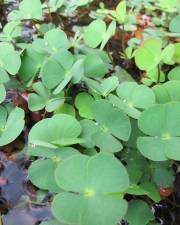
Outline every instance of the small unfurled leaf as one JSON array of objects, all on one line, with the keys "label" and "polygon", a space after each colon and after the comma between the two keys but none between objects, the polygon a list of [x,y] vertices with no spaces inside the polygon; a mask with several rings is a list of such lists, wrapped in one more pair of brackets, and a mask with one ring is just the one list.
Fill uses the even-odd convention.
[{"label": "small unfurled leaf", "polygon": [[116,11],[118,22],[123,23],[124,22],[127,15],[126,8],[126,1],[121,1],[118,5],[116,9]]},{"label": "small unfurled leaf", "polygon": [[93,115],[91,111],[91,106],[94,101],[93,97],[87,93],[83,92],[79,93],[76,97],[75,101],[75,105],[76,107],[79,111],[80,116],[85,117],[83,118],[93,119]]}]

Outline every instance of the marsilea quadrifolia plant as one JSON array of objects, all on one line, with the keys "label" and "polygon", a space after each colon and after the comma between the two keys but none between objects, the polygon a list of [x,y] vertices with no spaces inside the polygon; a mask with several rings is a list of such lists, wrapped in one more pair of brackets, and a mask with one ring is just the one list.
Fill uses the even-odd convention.
[{"label": "marsilea quadrifolia plant", "polygon": [[[158,202],[162,199],[158,191],[162,188],[171,188],[174,180],[172,165],[174,161],[180,160],[180,65],[180,44],[176,38],[180,35],[180,18],[176,10],[179,1],[147,1],[150,10],[156,15],[156,9],[166,14],[166,21],[160,24],[157,17],[152,21],[154,28],[158,23],[159,33],[154,29],[148,31],[144,28],[142,40],[131,36],[126,44],[127,49],[122,49],[123,60],[130,60],[139,70],[142,80],[137,83],[122,68],[118,70],[106,48],[118,30],[124,35],[127,30],[133,32],[139,26],[135,16],[141,10],[136,2],[141,2],[142,9],[146,5],[145,1],[121,1],[115,10],[107,9],[101,3],[99,11],[92,13],[94,19],[88,26],[74,29],[76,32],[73,38],[67,36],[66,29],[54,23],[52,16],[49,24],[44,22],[45,15],[53,13],[64,17],[74,13],[76,9],[92,2],[87,0],[79,1],[49,1],[31,0],[24,0],[19,3],[19,8],[11,12],[8,17],[8,23],[4,26],[0,36],[0,146],[4,146],[14,141],[23,131],[25,124],[25,112],[21,107],[14,107],[8,100],[8,93],[13,90],[28,95],[28,111],[43,113],[43,118],[32,126],[28,138],[28,154],[33,161],[29,168],[29,178],[35,186],[47,192],[53,193],[52,208],[53,220],[42,222],[41,225],[116,225],[126,219],[130,225],[157,225],[149,203]],[[32,39],[27,41],[22,35],[25,21],[30,21],[35,29]],[[107,17],[110,21],[107,25]],[[119,55],[120,49],[116,49]]]}]

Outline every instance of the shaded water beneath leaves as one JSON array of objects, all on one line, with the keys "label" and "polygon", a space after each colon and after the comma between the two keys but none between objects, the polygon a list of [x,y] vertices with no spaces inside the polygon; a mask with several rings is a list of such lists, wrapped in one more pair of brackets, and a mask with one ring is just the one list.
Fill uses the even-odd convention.
[{"label": "shaded water beneath leaves", "polygon": [[52,218],[50,207],[49,198],[46,196],[43,201],[37,204],[36,190],[30,183],[27,179],[27,173],[26,164],[30,164],[25,157],[16,158],[16,155],[12,157],[8,158],[4,153],[0,153],[0,210],[3,214],[2,217],[2,221],[3,225],[36,225],[40,222]]}]

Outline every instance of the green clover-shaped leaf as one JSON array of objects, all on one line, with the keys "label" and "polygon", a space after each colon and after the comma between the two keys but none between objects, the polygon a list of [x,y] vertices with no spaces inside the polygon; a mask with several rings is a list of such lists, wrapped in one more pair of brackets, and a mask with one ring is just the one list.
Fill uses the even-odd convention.
[{"label": "green clover-shaped leaf", "polygon": [[175,52],[173,60],[175,61],[173,62],[180,63],[180,43],[176,43],[175,45],[174,43],[175,48]]},{"label": "green clover-shaped leaf", "polygon": [[45,33],[44,38],[45,39],[41,39],[39,38],[35,39],[33,43],[33,47],[36,51],[40,53],[44,53],[53,54],[61,50],[61,51],[66,50],[68,49],[70,44],[69,43],[66,33],[62,30],[57,28],[54,28]]},{"label": "green clover-shaped leaf", "polygon": [[88,120],[83,120],[82,123],[83,129],[81,137],[85,139],[87,141],[82,145],[88,147],[92,147],[96,146],[100,148],[101,151],[113,152],[117,152],[121,150],[122,149],[122,145],[120,141],[121,140],[127,141],[129,138],[131,131],[131,127],[130,122],[128,118],[123,112],[116,109],[113,106],[109,101],[105,100],[96,100],[92,105],[92,109],[93,117],[95,118],[96,122],[96,123],[92,121]]},{"label": "green clover-shaped leaf", "polygon": [[32,87],[36,93],[33,93],[29,94],[28,99],[28,106],[31,111],[36,111],[40,110],[44,108],[47,110],[45,111],[51,112],[58,108],[59,106],[60,105],[64,103],[64,101],[63,94],[54,95],[40,82],[36,82],[38,83],[34,83]]},{"label": "green clover-shaped leaf", "polygon": [[38,52],[34,50],[32,45],[28,45],[28,46],[23,53],[21,57],[22,63],[18,74],[20,78],[26,84],[31,83],[35,77],[36,75],[39,71],[43,64],[45,57],[43,54],[39,53]]},{"label": "green clover-shaped leaf", "polygon": [[138,85],[137,83],[133,82],[124,82],[120,84],[117,89],[117,94],[119,97],[118,99],[118,97],[114,95],[110,95],[109,98],[109,99],[114,105],[122,110],[127,114],[132,117],[136,119],[138,119],[141,113],[140,109],[145,109],[151,106],[155,103],[155,97],[153,92],[151,89],[144,85]]},{"label": "green clover-shaped leaf", "polygon": [[110,11],[111,16],[117,20],[121,25],[122,22],[123,24],[127,16],[127,10],[126,1],[121,1],[117,6],[115,11],[113,10]]},{"label": "green clover-shaped leaf", "polygon": [[0,45],[0,68],[2,68],[12,75],[15,75],[18,71],[20,67],[21,63],[21,61],[19,53],[16,51],[14,49],[13,45],[9,44],[10,43],[1,42]]},{"label": "green clover-shaped leaf", "polygon": [[72,67],[74,59],[72,54],[68,51],[64,50],[66,51],[61,51],[54,54],[46,60],[41,70],[42,80],[43,84],[49,89],[52,89],[56,87],[67,77],[69,73],[68,73]]},{"label": "green clover-shaped leaf", "polygon": [[42,10],[41,1],[39,0],[31,0],[31,2],[27,0],[23,0],[20,4],[19,7],[20,12],[23,19],[42,19]]},{"label": "green clover-shaped leaf", "polygon": [[129,206],[128,211],[125,217],[125,218],[128,222],[131,225],[145,225],[149,224],[150,221],[154,220],[154,217],[152,212],[148,205],[143,201],[141,200],[132,200],[129,202]]},{"label": "green clover-shaped leaf", "polygon": [[111,154],[100,153],[90,158],[82,155],[74,156],[62,162],[56,169],[55,174],[56,181],[60,188],[65,191],[55,196],[52,206],[53,213],[58,221],[69,224],[92,225],[116,225],[120,221],[127,211],[127,202],[123,200],[123,196],[129,185],[129,179],[125,167]]},{"label": "green clover-shaped leaf", "polygon": [[75,105],[76,107],[79,111],[80,116],[85,117],[83,118],[93,119],[93,115],[91,110],[91,106],[94,101],[94,98],[92,96],[85,92],[83,92],[79,93],[76,97],[75,101]]},{"label": "green clover-shaped leaf", "polygon": [[101,81],[97,81],[92,79],[86,78],[84,78],[84,80],[90,89],[96,93],[97,93],[105,97],[109,95],[110,93],[116,89],[119,83],[118,78],[116,76],[112,76],[108,78],[105,78],[105,79]]},{"label": "green clover-shaped leaf", "polygon": [[89,53],[91,54],[87,54],[86,58],[85,56],[84,65],[84,70],[85,76],[94,78],[95,77],[103,77],[107,71],[106,68],[105,63],[104,63],[102,58],[98,55],[93,53]]},{"label": "green clover-shaped leaf", "polygon": [[153,90],[155,94],[156,98],[156,102],[159,103],[164,103],[172,101],[180,101],[180,95],[179,91],[180,87],[180,81],[176,80],[171,80],[173,81],[169,81],[161,85],[157,85],[153,87]]},{"label": "green clover-shaped leaf", "polygon": [[14,10],[10,13],[9,18],[12,20],[17,20],[30,19],[34,19],[41,20],[42,18],[42,10],[41,1],[39,0],[30,0],[32,1],[26,0],[24,0],[20,2],[19,6],[19,10]]},{"label": "green clover-shaped leaf", "polygon": [[29,177],[32,183],[39,188],[42,189],[48,190],[52,192],[59,192],[60,190],[56,183],[54,174],[57,167],[63,160],[73,155],[78,154],[78,151],[72,148],[68,147],[52,150],[54,149],[50,149],[39,147],[34,148],[31,148],[29,152],[32,155],[39,156],[43,156],[47,158],[42,160],[41,159],[34,161],[31,165],[28,170]]},{"label": "green clover-shaped leaf", "polygon": [[29,134],[29,143],[41,146],[53,148],[57,148],[58,146],[63,147],[61,146],[66,146],[82,142],[83,140],[78,138],[81,132],[81,127],[79,122],[72,116],[64,114],[57,114],[50,118],[49,118],[42,120],[35,125],[31,130]]},{"label": "green clover-shaped leaf", "polygon": [[84,38],[85,43],[90,47],[95,48],[102,42],[101,47],[99,48],[103,49],[109,39],[114,35],[116,27],[116,24],[113,20],[109,26],[109,27],[106,31],[106,24],[103,20],[99,19],[98,19],[94,21],[85,29]]},{"label": "green clover-shaped leaf", "polygon": [[[175,179],[175,175],[173,170],[172,172],[172,170],[168,168],[163,165],[159,164],[162,166],[157,167],[157,166],[154,168],[152,168],[152,178],[154,183],[160,188],[168,188],[173,186],[173,183]],[[163,178],[167,177],[166,178],[166,179]]]},{"label": "green clover-shaped leaf", "polygon": [[180,66],[177,66],[175,67],[171,70],[170,71],[168,74],[168,79],[171,80],[180,80]]},{"label": "green clover-shaped leaf", "polygon": [[147,70],[147,71],[151,70],[159,64],[160,60],[161,51],[162,47],[162,41],[159,39],[155,38],[151,38],[143,42],[141,46],[136,50],[135,55],[135,60],[136,64],[139,68],[139,69],[143,70]]},{"label": "green clover-shaped leaf", "polygon": [[24,111],[20,108],[18,108],[18,107],[14,109],[8,114],[7,110],[4,107],[0,106],[0,146],[3,146],[8,144],[15,140],[20,134],[22,131],[24,127]]},{"label": "green clover-shaped leaf", "polygon": [[[139,137],[137,141],[137,145],[141,153],[146,157],[152,160],[157,161],[164,161],[168,159],[168,158],[176,160],[180,160],[180,153],[179,149],[180,139],[180,102],[171,102],[165,104],[152,106],[152,107],[144,111],[139,119],[138,124],[139,128],[147,135],[150,136]],[[152,125],[153,122],[153,127]]]}]

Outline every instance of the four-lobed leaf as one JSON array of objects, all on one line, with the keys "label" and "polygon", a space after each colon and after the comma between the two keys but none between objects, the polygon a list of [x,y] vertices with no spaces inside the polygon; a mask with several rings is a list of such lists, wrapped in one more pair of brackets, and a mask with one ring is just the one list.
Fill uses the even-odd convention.
[{"label": "four-lobed leaf", "polygon": [[[28,154],[38,156],[43,156],[47,158],[45,159],[41,159],[34,161],[31,165],[28,170],[29,177],[32,183],[39,188],[47,190],[51,192],[59,192],[60,190],[56,183],[54,174],[57,167],[61,162],[67,158],[72,156],[78,154],[78,150],[68,147],[66,147],[58,149],[50,149],[42,147],[37,147],[35,148],[31,147]],[[45,171],[47,172],[45,174],[44,170]]]},{"label": "four-lobed leaf", "polygon": [[121,140],[126,141],[129,139],[131,131],[131,125],[129,119],[125,114],[125,113],[113,107],[113,106],[108,100],[100,99],[102,100],[97,100],[93,102],[91,109],[93,114],[93,118],[97,121],[95,122],[90,120],[86,120],[82,121],[83,130],[81,136],[81,137],[87,141],[81,145],[86,146],[90,146],[92,147],[97,146],[101,151],[110,152],[116,152],[121,151],[123,147],[120,141]]},{"label": "four-lobed leaf", "polygon": [[141,111],[139,110],[145,109],[155,104],[155,96],[152,90],[146,86],[144,85],[138,85],[137,83],[133,82],[122,82],[118,87],[116,92],[117,92],[118,97],[114,95],[110,94],[109,96],[109,100],[118,108],[122,110],[128,115],[133,118],[138,119],[141,113]]},{"label": "four-lobed leaf", "polygon": [[32,85],[33,90],[37,93],[33,93],[29,94],[28,99],[28,106],[31,111],[38,111],[43,109],[44,108],[45,108],[47,112],[51,112],[55,110],[61,105],[65,102],[64,101],[63,93],[56,95],[51,94],[51,93],[41,82],[37,82]]},{"label": "four-lobed leaf", "polygon": [[171,44],[167,45],[162,51],[163,44],[162,40],[158,38],[152,38],[145,40],[135,51],[135,62],[137,66],[139,69],[147,71],[147,72],[152,70],[160,64],[160,62],[164,62],[166,64],[170,64],[170,65],[174,63],[174,59],[173,59],[175,52],[175,45]]},{"label": "four-lobed leaf", "polygon": [[65,224],[96,225],[108,225],[117,224],[124,216],[127,210],[127,202],[122,198],[129,185],[129,179],[125,167],[113,155],[105,153],[101,153],[89,158],[89,157],[83,155],[73,156],[62,162],[56,169],[55,174],[56,181],[60,188],[64,190],[64,191],[55,196],[52,205],[52,211],[57,220]]},{"label": "four-lobed leaf", "polygon": [[[138,125],[142,132],[149,136],[142,136],[138,138],[137,143],[138,148],[143,155],[147,158],[154,161],[164,161],[169,159],[178,160],[180,159],[180,153],[179,149],[180,139],[180,102],[171,102],[163,104],[158,104],[153,106],[142,113],[140,119],[139,117]],[[152,125],[153,122],[153,127]]]}]

